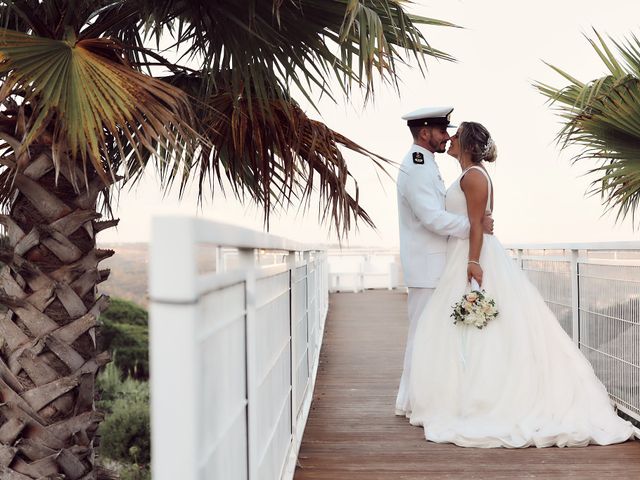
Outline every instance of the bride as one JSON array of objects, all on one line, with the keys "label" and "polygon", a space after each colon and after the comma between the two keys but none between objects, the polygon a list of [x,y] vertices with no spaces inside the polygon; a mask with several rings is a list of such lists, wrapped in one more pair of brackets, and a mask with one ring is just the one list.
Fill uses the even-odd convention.
[{"label": "bride", "polygon": [[[517,267],[494,235],[483,234],[481,221],[484,213],[493,207],[492,183],[482,163],[496,160],[496,147],[487,130],[476,122],[463,122],[453,137],[447,153],[457,158],[462,168],[462,173],[446,192],[446,211],[468,216],[471,227],[469,239],[450,238],[447,253],[447,265],[438,285],[418,324],[415,336],[410,387],[411,412],[407,413],[411,424],[424,427],[426,440],[446,442],[468,447],[584,446],[591,443],[602,445],[623,442],[633,436],[633,426],[616,415],[605,388],[596,376],[590,364],[564,331],[535,288]],[[469,280],[475,280],[495,301],[500,314],[483,329],[452,323],[452,307],[469,289]]]}]

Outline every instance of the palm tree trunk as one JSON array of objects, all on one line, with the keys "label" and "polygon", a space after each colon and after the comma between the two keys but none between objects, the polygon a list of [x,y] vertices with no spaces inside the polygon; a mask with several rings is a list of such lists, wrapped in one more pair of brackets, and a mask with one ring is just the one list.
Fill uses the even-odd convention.
[{"label": "palm tree trunk", "polygon": [[95,235],[101,230],[116,225],[117,221],[99,222],[96,209],[98,193],[107,187],[95,173],[89,173],[89,186],[80,180],[79,188],[72,185],[85,176],[75,164],[62,168],[57,182],[50,149],[44,148],[15,179],[16,192],[8,215],[0,215],[8,240],[8,247],[0,248],[0,262],[4,264],[0,272],[0,302],[7,308],[0,316],[0,478],[4,480],[46,478],[91,479],[96,477],[94,466],[94,436],[102,415],[94,409],[94,384],[97,370],[110,360],[107,352],[97,354],[94,330],[99,316],[108,304],[108,297],[97,295],[97,284],[107,279],[110,271],[98,269],[99,262],[112,255],[114,251],[96,249]]}]

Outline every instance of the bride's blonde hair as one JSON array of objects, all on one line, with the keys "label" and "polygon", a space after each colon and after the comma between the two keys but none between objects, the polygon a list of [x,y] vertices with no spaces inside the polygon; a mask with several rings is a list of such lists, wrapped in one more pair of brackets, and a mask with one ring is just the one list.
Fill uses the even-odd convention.
[{"label": "bride's blonde hair", "polygon": [[497,148],[487,129],[479,123],[475,122],[462,122],[458,131],[458,136],[460,147],[460,151],[471,154],[471,158],[474,163],[479,163],[483,161],[488,162],[494,162],[497,158]]}]

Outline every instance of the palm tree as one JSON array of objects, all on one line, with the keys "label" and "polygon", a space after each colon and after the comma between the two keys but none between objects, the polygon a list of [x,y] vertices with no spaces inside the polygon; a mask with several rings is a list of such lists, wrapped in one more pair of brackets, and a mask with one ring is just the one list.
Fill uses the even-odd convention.
[{"label": "palm tree", "polygon": [[[0,318],[0,478],[8,480],[34,478],[95,478],[93,437],[101,418],[93,406],[95,371],[110,360],[108,354],[96,352],[94,328],[109,299],[97,294],[97,284],[106,280],[110,272],[99,268],[100,262],[115,252],[96,248],[96,234],[117,224],[111,213],[111,201],[118,188],[137,180],[150,164],[159,171],[164,188],[177,183],[182,193],[189,179],[196,176],[202,196],[228,180],[238,198],[248,197],[262,206],[267,220],[272,209],[308,201],[315,188],[321,194],[320,216],[345,233],[358,218],[371,225],[371,219],[359,205],[357,190],[340,147],[366,155],[379,165],[384,160],[305,114],[291,94],[294,90],[311,101],[321,95],[334,95],[329,84],[336,84],[346,98],[354,86],[372,95],[376,77],[396,85],[396,65],[413,55],[423,69],[426,56],[449,60],[450,56],[429,46],[417,26],[450,24],[405,13],[403,0],[9,0],[0,3],[0,184],[1,222],[9,242],[0,249],[0,302],[9,308]],[[159,49],[167,37],[171,39],[170,49]]]},{"label": "palm tree", "polygon": [[622,43],[609,39],[615,48],[616,53],[596,31],[597,40],[588,39],[609,73],[585,84],[557,67],[550,66],[570,83],[566,87],[558,88],[541,83],[536,84],[537,89],[556,106],[564,124],[557,137],[562,147],[576,146],[580,149],[573,158],[573,162],[590,160],[588,173],[597,175],[591,185],[590,193],[600,195],[606,210],[617,210],[617,220],[624,219],[629,213],[635,225],[635,215],[640,199],[640,40],[634,36]]}]

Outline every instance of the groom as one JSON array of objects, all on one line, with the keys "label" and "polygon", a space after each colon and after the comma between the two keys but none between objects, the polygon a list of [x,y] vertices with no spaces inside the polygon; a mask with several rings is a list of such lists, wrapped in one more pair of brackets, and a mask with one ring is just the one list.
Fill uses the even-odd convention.
[{"label": "groom", "polygon": [[[467,217],[445,211],[445,186],[434,158],[434,153],[444,153],[450,137],[447,131],[453,107],[421,108],[405,115],[401,118],[407,121],[414,143],[402,162],[397,181],[397,191],[400,235],[400,252],[405,284],[408,288],[408,308],[409,330],[404,359],[404,366],[396,402],[396,415],[408,415],[411,411],[409,389],[413,340],[418,320],[437,284],[445,265],[448,235],[468,239],[470,225]],[[485,233],[492,233],[494,220],[486,216],[483,221]]]}]

